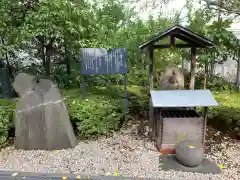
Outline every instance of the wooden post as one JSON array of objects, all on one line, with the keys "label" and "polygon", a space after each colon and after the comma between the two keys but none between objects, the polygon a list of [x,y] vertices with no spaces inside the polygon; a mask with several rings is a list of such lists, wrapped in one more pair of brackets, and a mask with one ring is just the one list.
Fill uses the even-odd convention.
[{"label": "wooden post", "polygon": [[85,99],[85,87],[84,78],[84,74],[81,75],[81,80],[82,94],[82,99]]},{"label": "wooden post", "polygon": [[149,129],[148,128],[149,132],[150,137],[152,137],[153,139],[154,135],[154,110],[151,97],[150,96],[149,105],[149,121],[148,123]]},{"label": "wooden post", "polygon": [[208,69],[208,59],[205,59],[205,66],[204,79],[204,89],[206,89],[207,83]]},{"label": "wooden post", "polygon": [[149,47],[149,86],[150,90],[153,89],[153,80],[154,66],[153,68],[154,64],[154,51],[153,47]]},{"label": "wooden post", "polygon": [[154,111],[151,98],[150,93],[151,89],[153,89],[153,73],[154,59],[153,54],[154,56],[154,51],[153,47],[149,47],[148,49],[149,57],[149,99],[150,97],[149,106],[149,130],[152,137],[154,136],[154,126],[153,128],[154,124]]},{"label": "wooden post", "polygon": [[193,90],[195,87],[195,75],[196,61],[196,47],[192,47],[191,50],[191,65],[190,80],[189,89]]},{"label": "wooden post", "polygon": [[170,38],[170,42],[171,48],[174,47],[175,47],[175,37],[171,35]]},{"label": "wooden post", "polygon": [[128,105],[127,90],[127,73],[125,73],[124,76],[124,109],[125,119],[125,123],[128,119],[127,112]]},{"label": "wooden post", "polygon": [[154,119],[154,132],[153,130],[154,134],[153,132],[154,136],[154,140],[157,145],[158,139],[158,137],[161,137],[160,131],[161,132],[160,126],[161,114],[161,108],[155,108],[154,111],[154,116],[155,114]]}]

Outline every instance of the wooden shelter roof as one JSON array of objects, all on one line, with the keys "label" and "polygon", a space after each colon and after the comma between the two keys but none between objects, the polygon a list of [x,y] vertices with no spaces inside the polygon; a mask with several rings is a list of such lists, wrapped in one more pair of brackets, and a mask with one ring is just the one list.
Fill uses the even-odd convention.
[{"label": "wooden shelter roof", "polygon": [[[157,48],[168,48],[172,46],[174,46],[181,48],[198,47],[203,48],[207,47],[214,46],[214,43],[210,40],[198,34],[193,32],[190,30],[179,25],[176,25],[164,31],[161,31],[157,33],[153,36],[150,39],[139,46],[138,47],[138,48],[143,49],[152,45],[156,46],[154,47]],[[155,45],[155,43],[164,38],[167,37],[171,37],[170,44],[159,45]],[[174,39],[177,38],[187,43],[188,44],[181,44],[175,45],[173,39]]]}]

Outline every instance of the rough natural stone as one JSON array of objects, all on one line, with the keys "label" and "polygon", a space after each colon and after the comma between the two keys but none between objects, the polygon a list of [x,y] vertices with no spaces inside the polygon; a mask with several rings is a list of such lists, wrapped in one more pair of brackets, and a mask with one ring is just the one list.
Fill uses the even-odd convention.
[{"label": "rough natural stone", "polygon": [[[15,121],[16,127],[16,147],[22,149],[42,149],[46,150],[59,149],[71,148],[75,147],[77,143],[65,104],[58,89],[50,80],[44,79],[40,79],[38,83],[33,81],[34,77],[22,73],[16,77],[15,82],[15,90],[19,93],[21,97],[17,104],[16,109],[16,117]],[[23,81],[25,83],[20,83]]]}]

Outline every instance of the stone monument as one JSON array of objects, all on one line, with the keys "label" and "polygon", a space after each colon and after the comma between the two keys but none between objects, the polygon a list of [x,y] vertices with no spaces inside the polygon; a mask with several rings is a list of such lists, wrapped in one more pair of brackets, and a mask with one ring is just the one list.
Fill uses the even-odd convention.
[{"label": "stone monument", "polygon": [[75,147],[77,143],[76,137],[75,137],[71,123],[69,119],[68,112],[65,104],[57,87],[50,80],[44,79],[38,79],[37,81],[35,77],[24,73],[21,73],[16,76],[15,80],[14,85],[15,90],[19,93],[20,99],[17,104],[16,109],[16,115],[15,119],[16,129],[16,148],[23,149],[36,149],[49,150],[71,148]]}]

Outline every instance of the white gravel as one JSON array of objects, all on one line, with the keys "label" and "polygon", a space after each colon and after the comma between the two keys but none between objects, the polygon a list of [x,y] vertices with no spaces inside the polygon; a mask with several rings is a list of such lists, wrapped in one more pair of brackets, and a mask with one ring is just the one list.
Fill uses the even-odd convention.
[{"label": "white gravel", "polygon": [[[219,180],[223,179],[234,180],[240,179],[240,143],[227,137],[220,137],[219,132],[213,133],[212,137],[208,138],[208,147],[209,151],[206,157],[212,160],[223,164],[225,168],[221,175],[204,174],[168,171],[162,171],[158,168],[159,162],[159,153],[153,150],[154,149],[153,144],[144,140],[137,139],[126,131],[121,133],[117,134],[110,138],[104,138],[93,141],[80,141],[77,146],[73,149],[54,151],[33,151],[15,150],[14,147],[7,147],[0,152],[0,169],[4,170],[23,171],[61,173],[81,173],[93,175],[103,174],[116,171],[123,176],[131,176],[135,177],[140,175],[144,177],[168,179],[213,180]],[[218,145],[215,139],[218,138],[224,141],[219,144]]]}]

